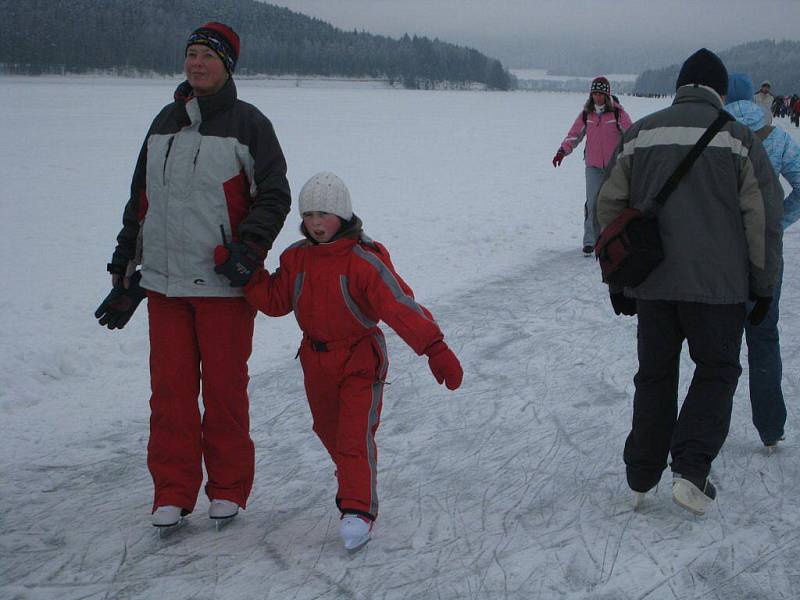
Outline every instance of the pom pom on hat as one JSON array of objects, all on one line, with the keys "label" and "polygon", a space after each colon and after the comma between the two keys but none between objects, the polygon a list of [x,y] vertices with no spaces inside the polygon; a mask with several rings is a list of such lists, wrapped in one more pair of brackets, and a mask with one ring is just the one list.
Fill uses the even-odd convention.
[{"label": "pom pom on hat", "polygon": [[676,82],[676,89],[685,85],[696,84],[708,86],[713,89],[721,96],[726,94],[728,89],[728,75],[726,67],[718,56],[706,48],[702,48],[686,59],[682,66]]},{"label": "pom pom on hat", "polygon": [[607,78],[602,76],[598,76],[592,81],[590,89],[590,93],[602,93],[610,97],[611,95],[611,87],[609,82]]},{"label": "pom pom on hat", "polygon": [[299,208],[301,215],[307,212],[319,211],[336,215],[348,222],[353,214],[349,190],[341,179],[331,172],[320,172],[309,179],[302,188],[299,195]]},{"label": "pom pom on hat", "polygon": [[233,74],[239,56],[240,48],[240,40],[238,35],[233,29],[226,25],[218,22],[209,22],[194,30],[187,40],[186,49],[190,46],[195,44],[199,44],[207,46],[213,50],[220,58],[225,66],[229,74]]}]

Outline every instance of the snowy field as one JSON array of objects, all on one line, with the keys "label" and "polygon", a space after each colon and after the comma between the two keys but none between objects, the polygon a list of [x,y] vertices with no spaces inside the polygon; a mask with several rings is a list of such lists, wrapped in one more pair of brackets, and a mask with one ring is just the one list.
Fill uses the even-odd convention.
[{"label": "snowy field", "polygon": [[[629,425],[635,368],[635,319],[614,317],[595,261],[580,255],[585,170],[578,152],[555,171],[550,160],[584,100],[583,94],[424,92],[382,89],[310,88],[240,82],[240,97],[257,105],[273,122],[285,152],[294,197],[310,174],[331,169],[346,181],[368,234],[388,245],[397,268],[437,318],[465,368],[464,386],[454,394],[436,385],[424,361],[389,333],[391,365],[379,433],[381,512],[371,543],[358,555],[345,555],[338,538],[333,467],[311,430],[299,365],[293,358],[300,337],[294,319],[258,318],[250,381],[252,434],[257,450],[256,479],[248,510],[218,533],[207,518],[204,497],[185,526],[163,541],[150,525],[151,483],[144,460],[148,433],[148,340],[144,306],[122,332],[100,328],[91,314],[110,286],[105,267],[114,245],[137,151],[152,117],[170,98],[175,81],[65,78],[0,78],[0,428],[0,599],[498,599],[797,599],[800,595],[800,473],[797,400],[800,389],[800,264],[787,260],[782,305],[785,391],[788,403],[787,441],[774,456],[767,456],[750,421],[746,364],[736,396],[731,433],[711,473],[720,495],[705,517],[696,518],[672,504],[668,472],[641,512],[633,513],[621,455]],[[273,269],[281,250],[298,237],[299,216],[294,210],[267,261]],[[621,98],[634,120],[666,105],[667,100]],[[785,235],[785,256],[800,252],[799,228]],[[692,366],[684,351],[681,390],[686,390]]]}]

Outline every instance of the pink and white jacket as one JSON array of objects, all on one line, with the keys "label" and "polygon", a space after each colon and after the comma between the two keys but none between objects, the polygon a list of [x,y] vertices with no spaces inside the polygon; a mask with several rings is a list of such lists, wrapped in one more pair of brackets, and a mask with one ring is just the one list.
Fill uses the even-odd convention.
[{"label": "pink and white jacket", "polygon": [[587,113],[585,124],[582,110],[578,115],[560,147],[567,156],[580,144],[585,135],[586,141],[584,156],[587,167],[605,168],[611,158],[623,131],[632,126],[630,117],[620,104],[615,103],[618,113],[618,128],[614,110],[601,113]]}]

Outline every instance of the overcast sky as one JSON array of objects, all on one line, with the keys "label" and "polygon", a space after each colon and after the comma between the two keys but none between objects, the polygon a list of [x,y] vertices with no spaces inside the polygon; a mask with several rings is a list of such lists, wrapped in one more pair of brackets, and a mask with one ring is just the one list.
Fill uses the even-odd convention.
[{"label": "overcast sky", "polygon": [[[720,51],[741,43],[763,38],[800,40],[800,0],[450,0],[270,0],[270,2],[323,20],[343,29],[356,29],[397,37],[406,32],[435,37],[458,44],[470,45],[507,61],[520,62],[520,46],[533,38],[554,45],[620,45],[627,48],[638,45],[683,46],[694,49],[704,46]],[[516,67],[536,67],[536,64],[517,64]]]}]

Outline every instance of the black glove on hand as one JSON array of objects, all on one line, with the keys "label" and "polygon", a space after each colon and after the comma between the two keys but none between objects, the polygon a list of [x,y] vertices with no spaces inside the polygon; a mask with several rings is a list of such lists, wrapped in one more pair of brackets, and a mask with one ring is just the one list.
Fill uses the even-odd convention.
[{"label": "black glove on hand", "polygon": [[230,282],[230,287],[242,287],[246,285],[253,274],[262,267],[264,257],[260,256],[253,244],[239,241],[227,241],[223,227],[221,225],[223,244],[216,246],[214,252],[215,272],[227,278]]},{"label": "black glove on hand", "polygon": [[125,289],[122,279],[118,283],[105,298],[97,309],[94,314],[101,326],[106,326],[110,329],[122,329],[127,323],[146,294],[146,292],[139,284],[142,274],[137,270],[129,279],[129,287]]},{"label": "black glove on hand", "polygon": [[751,300],[754,300],[755,303],[747,318],[752,326],[757,326],[763,321],[767,314],[771,305],[772,297],[751,296]]},{"label": "black glove on hand", "polygon": [[636,299],[627,297],[622,293],[610,292],[610,297],[613,308],[616,315],[636,316],[637,312],[637,306]]}]

